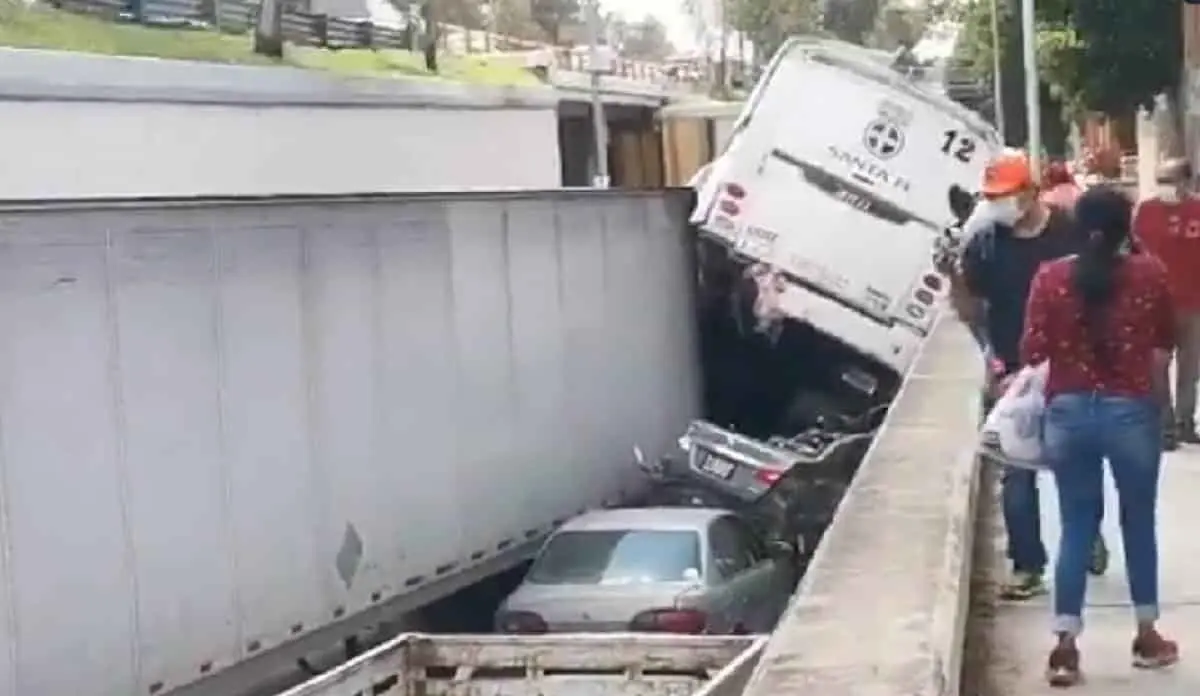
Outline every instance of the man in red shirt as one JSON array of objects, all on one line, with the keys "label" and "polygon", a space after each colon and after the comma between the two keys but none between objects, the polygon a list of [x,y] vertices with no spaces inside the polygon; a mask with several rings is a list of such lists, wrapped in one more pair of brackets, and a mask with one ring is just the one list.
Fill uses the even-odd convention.
[{"label": "man in red shirt", "polygon": [[1173,450],[1175,441],[1200,443],[1200,436],[1196,432],[1197,383],[1200,378],[1200,201],[1190,195],[1191,169],[1186,160],[1176,159],[1162,163],[1157,172],[1158,194],[1141,202],[1134,214],[1133,231],[1140,248],[1156,256],[1166,268],[1177,317],[1178,347],[1175,354],[1175,369],[1174,400],[1164,414],[1167,419],[1164,445]]}]

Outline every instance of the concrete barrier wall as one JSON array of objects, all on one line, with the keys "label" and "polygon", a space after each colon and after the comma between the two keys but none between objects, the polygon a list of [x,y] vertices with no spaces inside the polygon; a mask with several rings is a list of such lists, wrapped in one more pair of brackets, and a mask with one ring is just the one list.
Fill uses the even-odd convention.
[{"label": "concrete barrier wall", "polygon": [[943,319],[926,345],[828,531],[803,582],[767,647],[743,696],[821,695],[826,696],[957,696],[967,610],[973,526],[978,487],[973,451],[978,414],[978,389],[982,368],[980,357],[964,328],[951,319]]},{"label": "concrete barrier wall", "polygon": [[162,196],[374,193],[466,189],[546,189],[561,185],[556,106],[558,95],[550,88],[485,88],[414,79],[358,79],[283,67],[253,67],[8,49],[0,51],[0,146],[5,164],[0,170],[0,198],[82,198],[108,196]]}]

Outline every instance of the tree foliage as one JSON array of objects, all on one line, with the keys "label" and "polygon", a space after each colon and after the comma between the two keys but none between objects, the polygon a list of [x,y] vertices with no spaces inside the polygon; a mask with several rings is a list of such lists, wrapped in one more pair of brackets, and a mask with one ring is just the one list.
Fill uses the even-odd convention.
[{"label": "tree foliage", "polygon": [[1075,0],[1068,19],[1080,39],[1073,49],[1078,65],[1086,65],[1088,69],[1075,71],[1076,84],[1064,86],[1079,94],[1079,101],[1090,109],[1111,114],[1125,113],[1137,106],[1149,106],[1157,94],[1175,89],[1179,82],[1182,60],[1181,11],[1178,3],[1167,0]]},{"label": "tree foliage", "polygon": [[610,15],[605,22],[609,41],[622,55],[630,58],[650,60],[663,60],[675,51],[668,38],[666,26],[658,19],[652,15],[647,15],[639,21],[631,22],[619,15]]},{"label": "tree foliage", "polygon": [[[1093,111],[1118,116],[1130,113],[1135,107],[1151,105],[1156,94],[1173,91],[1180,78],[1181,50],[1180,6],[1171,0],[1038,0],[1036,7],[1038,59],[1041,78],[1071,116]],[[963,9],[965,26],[959,41],[959,56],[968,59],[980,75],[991,76],[990,0],[977,0]],[[1020,26],[1017,20],[1018,0],[1002,0],[1002,59],[1006,70],[1020,70]],[[1006,55],[1009,45],[1016,53],[1015,59]]]},{"label": "tree foliage", "polygon": [[824,9],[823,25],[825,29],[840,39],[861,45],[866,43],[868,37],[875,28],[881,5],[881,0],[828,0]]},{"label": "tree foliage", "polygon": [[923,33],[928,21],[928,15],[924,9],[900,4],[890,1],[879,11],[875,26],[869,37],[868,44],[874,47],[891,51],[904,47],[911,47],[915,45]]},{"label": "tree foliage", "polygon": [[492,22],[492,30],[501,35],[525,39],[543,39],[542,30],[533,19],[530,3],[524,0],[495,0],[489,4],[494,15]]},{"label": "tree foliage", "polygon": [[530,0],[530,14],[533,21],[544,33],[548,42],[558,45],[561,41],[564,27],[579,22],[582,11],[582,7],[579,0]]},{"label": "tree foliage", "polygon": [[487,28],[484,5],[477,0],[437,0],[439,20],[448,24],[479,30]]},{"label": "tree foliage", "polygon": [[819,30],[821,15],[817,0],[725,0],[731,28],[745,36],[753,46],[755,55],[764,60],[773,55],[787,38],[797,35],[811,34]]},{"label": "tree foliage", "polygon": [[[1027,115],[1025,105],[1025,74],[1023,65],[1022,36],[1020,24],[1020,0],[997,0],[1000,41],[1001,78],[1000,82],[1005,126],[1005,140],[1011,144],[1022,144],[1028,140]],[[993,80],[993,45],[991,27],[991,0],[975,0],[970,4],[962,7],[960,16],[962,23],[954,58],[990,86]],[[1040,133],[1044,147],[1052,154],[1060,154],[1065,150],[1067,131],[1064,119],[1063,98],[1061,92],[1048,81],[1048,73],[1044,71],[1040,73],[1039,91],[1041,107]],[[1047,13],[1056,12],[1054,4],[1060,0],[1037,0]],[[994,104],[988,103],[989,111],[994,110]]]}]

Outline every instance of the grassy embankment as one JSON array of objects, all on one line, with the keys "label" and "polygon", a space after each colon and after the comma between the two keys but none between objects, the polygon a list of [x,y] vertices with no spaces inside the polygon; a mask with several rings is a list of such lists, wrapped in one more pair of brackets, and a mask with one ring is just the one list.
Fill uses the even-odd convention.
[{"label": "grassy embankment", "polygon": [[26,7],[21,0],[0,0],[0,46],[64,50],[109,55],[137,56],[250,65],[286,65],[360,76],[438,79],[475,84],[502,85],[537,85],[539,81],[518,65],[469,57],[439,56],[440,74],[434,75],[425,70],[422,55],[400,50],[329,50],[289,46],[284,61],[277,61],[252,53],[250,36],[224,34],[213,30],[158,28],[112,22],[39,6]]}]

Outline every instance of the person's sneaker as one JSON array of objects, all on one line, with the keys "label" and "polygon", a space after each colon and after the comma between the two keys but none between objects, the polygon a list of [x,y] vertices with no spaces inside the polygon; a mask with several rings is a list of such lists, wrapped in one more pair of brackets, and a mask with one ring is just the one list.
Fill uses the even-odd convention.
[{"label": "person's sneaker", "polygon": [[1176,429],[1176,438],[1178,442],[1189,444],[1200,444],[1200,434],[1197,433],[1195,424],[1191,422],[1181,422]]},{"label": "person's sneaker", "polygon": [[1175,664],[1179,658],[1179,648],[1176,642],[1165,638],[1155,631],[1137,636],[1133,641],[1131,650],[1132,654],[1133,666],[1144,669],[1157,669]]},{"label": "person's sneaker", "polygon": [[1101,576],[1105,574],[1108,568],[1110,558],[1108,549],[1103,536],[1098,535],[1092,549],[1088,571],[1092,576]]},{"label": "person's sneaker", "polygon": [[1070,687],[1079,683],[1082,678],[1080,666],[1080,653],[1076,647],[1059,645],[1050,652],[1047,665],[1046,677],[1050,686],[1060,688]]},{"label": "person's sneaker", "polygon": [[1047,588],[1041,573],[1015,572],[1012,577],[1000,590],[1000,599],[1015,601],[1027,600],[1047,593]]}]

